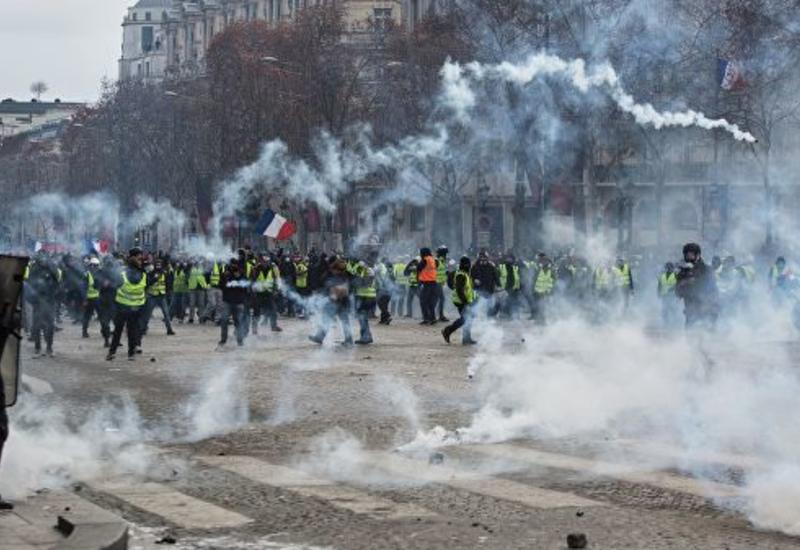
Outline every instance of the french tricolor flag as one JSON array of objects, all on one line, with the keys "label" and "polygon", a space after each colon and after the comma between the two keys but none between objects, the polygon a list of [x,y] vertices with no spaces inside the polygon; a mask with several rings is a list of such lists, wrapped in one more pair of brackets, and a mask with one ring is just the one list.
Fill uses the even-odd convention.
[{"label": "french tricolor flag", "polygon": [[296,227],[294,223],[288,220],[279,214],[270,209],[266,209],[258,221],[255,228],[257,233],[277,240],[286,240],[296,233]]},{"label": "french tricolor flag", "polygon": [[717,79],[721,88],[727,91],[734,91],[744,89],[747,85],[744,74],[742,63],[736,60],[717,59]]},{"label": "french tricolor flag", "polygon": [[110,251],[110,242],[105,239],[98,240],[92,240],[92,248],[97,254],[102,255],[107,255]]}]

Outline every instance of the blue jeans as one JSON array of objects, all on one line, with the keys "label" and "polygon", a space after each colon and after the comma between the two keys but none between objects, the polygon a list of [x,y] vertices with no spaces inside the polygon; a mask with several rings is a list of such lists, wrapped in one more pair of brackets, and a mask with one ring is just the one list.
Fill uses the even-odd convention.
[{"label": "blue jeans", "polygon": [[220,344],[226,344],[228,336],[228,322],[231,317],[233,318],[234,330],[237,342],[237,344],[242,345],[246,335],[247,329],[245,304],[236,304],[223,302],[222,306],[222,310],[220,318],[220,325],[221,333]]},{"label": "blue jeans", "polygon": [[373,340],[370,329],[369,322],[369,316],[374,311],[376,302],[375,299],[367,298],[357,298],[356,305],[357,318],[358,318],[360,330],[360,340],[370,342]]}]

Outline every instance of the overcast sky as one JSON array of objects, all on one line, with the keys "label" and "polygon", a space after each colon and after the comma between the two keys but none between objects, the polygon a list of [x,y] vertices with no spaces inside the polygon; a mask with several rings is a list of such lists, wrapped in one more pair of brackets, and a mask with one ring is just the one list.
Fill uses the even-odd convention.
[{"label": "overcast sky", "polygon": [[98,99],[102,78],[117,79],[117,62],[120,55],[122,35],[121,23],[127,7],[137,0],[0,0],[0,98],[12,97],[19,100],[31,99],[30,84],[37,80],[44,80],[51,89],[41,98],[48,101],[58,97],[66,101],[90,101]]}]

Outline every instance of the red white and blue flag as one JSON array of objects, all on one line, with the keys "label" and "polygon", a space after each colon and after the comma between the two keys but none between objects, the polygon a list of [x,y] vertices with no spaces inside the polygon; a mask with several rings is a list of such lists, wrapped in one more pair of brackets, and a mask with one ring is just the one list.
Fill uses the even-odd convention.
[{"label": "red white and blue flag", "polygon": [[743,89],[746,85],[743,69],[741,62],[735,60],[717,59],[717,77],[719,85],[723,90],[732,91]]},{"label": "red white and blue flag", "polygon": [[258,221],[255,228],[257,233],[277,240],[286,240],[296,233],[296,228],[295,224],[279,214],[268,208],[262,215]]},{"label": "red white and blue flag", "polygon": [[99,240],[92,240],[92,246],[93,250],[99,255],[107,255],[110,251],[110,242],[104,238]]}]

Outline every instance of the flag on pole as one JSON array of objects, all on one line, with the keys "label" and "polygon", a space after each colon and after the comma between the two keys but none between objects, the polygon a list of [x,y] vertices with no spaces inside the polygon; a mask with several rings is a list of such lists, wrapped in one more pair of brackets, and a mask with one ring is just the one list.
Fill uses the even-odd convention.
[{"label": "flag on pole", "polygon": [[742,64],[738,61],[734,60],[717,59],[717,77],[719,86],[723,89],[729,91],[740,90],[746,86]]},{"label": "flag on pole", "polygon": [[108,240],[104,239],[98,240],[92,240],[92,246],[93,250],[99,255],[104,256],[102,255],[107,255],[110,251],[110,244]]},{"label": "flag on pole", "polygon": [[296,233],[296,225],[279,214],[270,209],[266,209],[258,221],[255,228],[257,233],[277,240],[286,240]]}]

